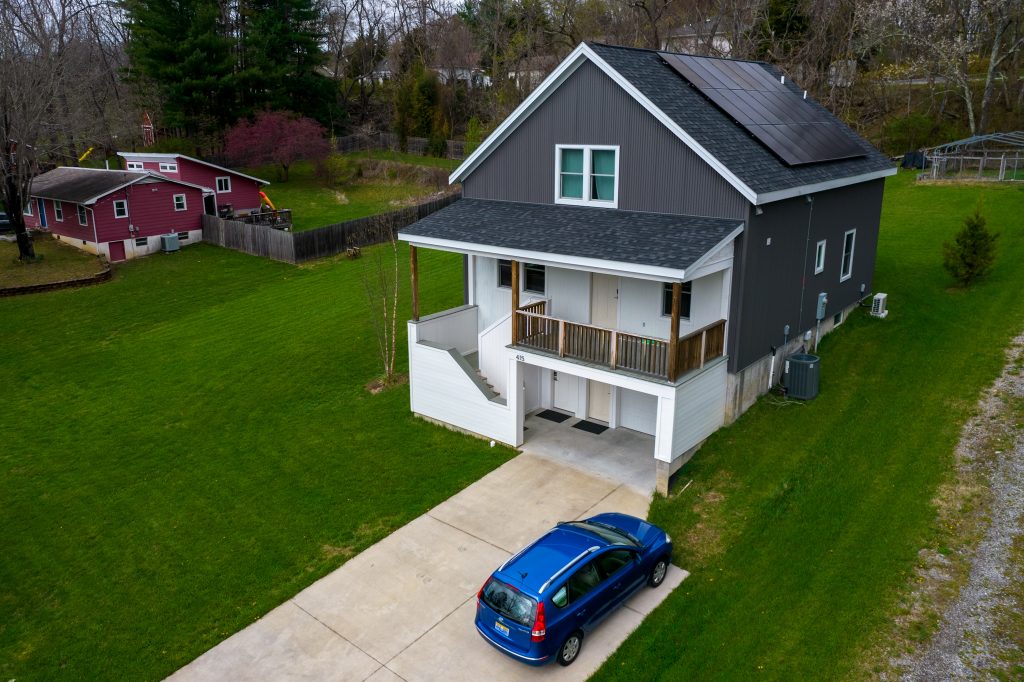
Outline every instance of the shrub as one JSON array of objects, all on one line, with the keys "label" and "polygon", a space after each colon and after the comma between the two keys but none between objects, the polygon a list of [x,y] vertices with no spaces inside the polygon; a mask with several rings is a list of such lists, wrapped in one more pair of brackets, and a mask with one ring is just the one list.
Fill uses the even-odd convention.
[{"label": "shrub", "polygon": [[943,265],[946,270],[957,282],[960,286],[965,287],[986,274],[993,266],[996,255],[996,242],[999,235],[988,230],[987,221],[982,213],[980,203],[972,215],[965,218],[963,227],[959,230],[952,243],[946,241],[943,245]]}]

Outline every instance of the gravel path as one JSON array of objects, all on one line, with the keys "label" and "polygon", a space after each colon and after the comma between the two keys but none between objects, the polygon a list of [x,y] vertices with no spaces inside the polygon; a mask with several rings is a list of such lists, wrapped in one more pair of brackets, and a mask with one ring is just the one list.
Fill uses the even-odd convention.
[{"label": "gravel path", "polygon": [[[1008,354],[1008,362],[1002,374],[982,400],[979,414],[965,425],[959,445],[958,461],[981,474],[991,489],[991,505],[986,511],[990,523],[974,553],[967,582],[943,614],[941,626],[919,656],[894,661],[906,680],[965,680],[991,677],[991,671],[1002,667],[1007,655],[1019,661],[1022,655],[999,629],[999,613],[1016,607],[1007,588],[1023,580],[1022,567],[1013,565],[1011,547],[1016,537],[1024,532],[1024,430],[1015,420],[1010,400],[1024,400],[1024,334],[1015,339]],[[1002,436],[1005,449],[990,455],[993,439]]]}]

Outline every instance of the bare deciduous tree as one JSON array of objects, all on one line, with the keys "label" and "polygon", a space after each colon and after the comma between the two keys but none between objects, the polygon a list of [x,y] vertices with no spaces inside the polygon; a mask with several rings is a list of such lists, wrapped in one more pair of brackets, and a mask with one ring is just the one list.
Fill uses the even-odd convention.
[{"label": "bare deciduous tree", "polygon": [[393,384],[396,379],[395,367],[398,339],[399,269],[398,243],[395,233],[385,221],[378,221],[371,242],[381,244],[364,252],[361,276],[367,296],[371,320],[384,373],[382,380],[385,387]]}]

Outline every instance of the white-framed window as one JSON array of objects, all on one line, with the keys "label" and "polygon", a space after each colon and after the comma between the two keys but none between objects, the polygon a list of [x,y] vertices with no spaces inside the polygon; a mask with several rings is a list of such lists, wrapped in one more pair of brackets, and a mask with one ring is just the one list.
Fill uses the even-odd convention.
[{"label": "white-framed window", "polygon": [[512,276],[512,271],[511,260],[498,259],[497,264],[497,286],[500,288],[511,288]]},{"label": "white-framed window", "polygon": [[825,267],[826,239],[817,242],[815,254],[815,261],[814,274],[819,274],[824,271]]},{"label": "white-framed window", "polygon": [[174,194],[173,199],[174,211],[183,211],[187,210],[186,195],[184,194]]},{"label": "white-framed window", "polygon": [[33,199],[30,198],[26,204],[23,211],[23,215],[26,216],[32,217],[33,215],[32,209]]},{"label": "white-framed window", "polygon": [[175,162],[159,162],[159,169],[161,172],[178,173],[178,164]]},{"label": "white-framed window", "polygon": [[619,148],[615,146],[581,145],[556,145],[555,202],[565,204],[588,205],[616,208],[618,199],[619,159]]},{"label": "white-framed window", "polygon": [[144,166],[143,162],[133,161],[127,161],[127,170],[131,171],[134,170],[144,170]]},{"label": "white-framed window", "polygon": [[114,215],[115,219],[128,218],[128,205],[127,200],[116,200],[113,203]]},{"label": "white-framed window", "polygon": [[[689,321],[691,313],[692,289],[692,281],[682,283],[681,289],[680,306],[680,319]],[[672,283],[665,283],[663,287],[662,316],[671,317],[672,311]]]},{"label": "white-framed window", "polygon": [[530,293],[545,294],[545,283],[546,275],[545,266],[527,263],[523,265],[523,275],[524,279],[523,290]]},{"label": "white-framed window", "polygon": [[79,204],[77,208],[78,223],[83,226],[88,226],[88,222],[86,210],[83,205]]},{"label": "white-framed window", "polygon": [[135,247],[146,247],[148,244],[148,237],[140,237],[135,239]]},{"label": "white-framed window", "polygon": [[844,238],[844,242],[840,277],[840,281],[844,281],[850,278],[852,274],[856,229],[845,231]]},{"label": "white-framed window", "polygon": [[228,176],[224,176],[220,177],[216,177],[216,189],[217,193],[227,193],[231,192],[231,178]]},{"label": "white-framed window", "polygon": [[63,222],[64,218],[62,202],[58,201],[54,201],[53,203],[55,218],[58,222]]}]

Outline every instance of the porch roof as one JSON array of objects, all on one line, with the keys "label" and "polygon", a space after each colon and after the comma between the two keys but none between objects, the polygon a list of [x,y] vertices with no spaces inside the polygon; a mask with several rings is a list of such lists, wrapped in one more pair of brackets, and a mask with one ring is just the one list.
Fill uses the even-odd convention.
[{"label": "porch roof", "polygon": [[462,199],[400,230],[399,238],[419,246],[581,268],[622,272],[669,280],[682,278],[721,246],[731,241],[744,229],[742,220],[651,213],[576,206],[535,204],[475,199]]}]

